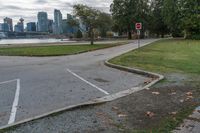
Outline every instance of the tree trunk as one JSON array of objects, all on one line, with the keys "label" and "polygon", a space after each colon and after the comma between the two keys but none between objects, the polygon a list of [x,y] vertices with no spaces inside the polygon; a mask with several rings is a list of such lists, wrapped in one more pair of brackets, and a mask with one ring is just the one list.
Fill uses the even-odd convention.
[{"label": "tree trunk", "polygon": [[94,45],[94,34],[93,27],[90,31],[91,37],[90,36],[91,41],[91,45]]},{"label": "tree trunk", "polygon": [[164,33],[162,33],[161,36],[161,38],[164,38]]},{"label": "tree trunk", "polygon": [[128,39],[131,40],[132,38],[131,27],[132,26],[128,25]]},{"label": "tree trunk", "polygon": [[128,31],[128,39],[131,40],[132,39],[132,35],[131,31]]}]

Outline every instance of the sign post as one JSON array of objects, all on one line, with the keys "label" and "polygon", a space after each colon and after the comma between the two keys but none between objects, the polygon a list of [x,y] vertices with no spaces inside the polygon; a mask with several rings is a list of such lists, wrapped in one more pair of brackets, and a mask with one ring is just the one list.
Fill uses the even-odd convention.
[{"label": "sign post", "polygon": [[138,41],[138,50],[140,47],[140,38],[142,26],[142,23],[137,23],[136,22],[135,27],[137,31]]}]

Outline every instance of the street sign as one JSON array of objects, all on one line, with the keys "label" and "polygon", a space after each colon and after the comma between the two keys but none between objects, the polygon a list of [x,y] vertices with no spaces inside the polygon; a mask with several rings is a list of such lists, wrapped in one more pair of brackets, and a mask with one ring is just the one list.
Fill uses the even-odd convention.
[{"label": "street sign", "polygon": [[140,30],[137,30],[137,35],[140,35],[141,34]]},{"label": "street sign", "polygon": [[136,30],[141,30],[142,28],[142,23],[136,23],[135,26]]},{"label": "street sign", "polygon": [[136,31],[137,29],[138,42],[138,50],[140,47],[140,34],[141,34],[140,30],[142,30],[142,23],[136,23],[135,26]]}]

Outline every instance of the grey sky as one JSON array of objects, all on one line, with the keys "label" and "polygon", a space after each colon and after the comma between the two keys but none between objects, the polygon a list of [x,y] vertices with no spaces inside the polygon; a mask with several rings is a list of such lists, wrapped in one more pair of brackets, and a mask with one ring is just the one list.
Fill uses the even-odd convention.
[{"label": "grey sky", "polygon": [[81,4],[85,4],[89,6],[94,7],[101,10],[105,12],[109,12],[109,7],[113,0],[0,0],[0,23],[3,22],[3,18],[5,17],[9,17],[13,19],[14,23],[14,24],[18,21],[20,17],[23,17],[25,20],[25,22],[36,21],[37,12],[41,11],[45,11],[48,12],[48,16],[51,20],[53,17],[53,13],[54,9],[58,9],[61,10],[62,13],[64,18],[66,18],[66,14],[72,12],[72,7],[73,5],[78,3]]}]

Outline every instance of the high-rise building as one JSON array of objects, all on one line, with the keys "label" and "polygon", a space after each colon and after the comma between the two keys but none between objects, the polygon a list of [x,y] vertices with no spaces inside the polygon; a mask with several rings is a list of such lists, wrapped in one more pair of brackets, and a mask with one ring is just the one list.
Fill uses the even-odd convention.
[{"label": "high-rise building", "polygon": [[14,27],[14,31],[17,32],[24,32],[24,19],[22,18],[21,17],[19,21]]},{"label": "high-rise building", "polygon": [[49,19],[48,22],[48,31],[49,33],[53,33],[53,20]]},{"label": "high-rise building", "polygon": [[10,31],[9,24],[5,23],[0,23],[0,31],[6,32]]},{"label": "high-rise building", "polygon": [[[80,27],[80,23],[78,19],[77,19],[73,16],[71,14],[67,14],[67,19],[63,19],[62,22],[63,20],[62,28],[63,26],[63,33],[69,36],[71,36],[75,34],[76,32],[77,34],[77,30],[78,31]],[[72,20],[76,21],[78,25],[76,25],[72,26],[68,23]],[[81,31],[82,33],[82,30]]]},{"label": "high-rise building", "polygon": [[18,25],[16,24],[14,27],[14,31],[16,32],[20,32],[20,29]]},{"label": "high-rise building", "polygon": [[40,32],[48,32],[48,16],[46,12],[39,12],[37,16],[38,20],[37,27],[37,31]]},{"label": "high-rise building", "polygon": [[13,22],[11,18],[6,17],[5,19],[4,17],[4,23],[8,24],[9,26],[9,31],[13,32]]},{"label": "high-rise building", "polygon": [[68,34],[68,26],[69,28],[68,24],[69,26],[67,19],[63,19],[62,22],[62,26],[63,32],[64,34]]},{"label": "high-rise building", "polygon": [[36,23],[34,22],[30,22],[28,23],[27,24],[27,31],[30,32],[36,32]]},{"label": "high-rise building", "polygon": [[54,33],[57,34],[62,34],[63,33],[62,24],[62,15],[60,11],[60,10],[55,9],[54,12]]}]

